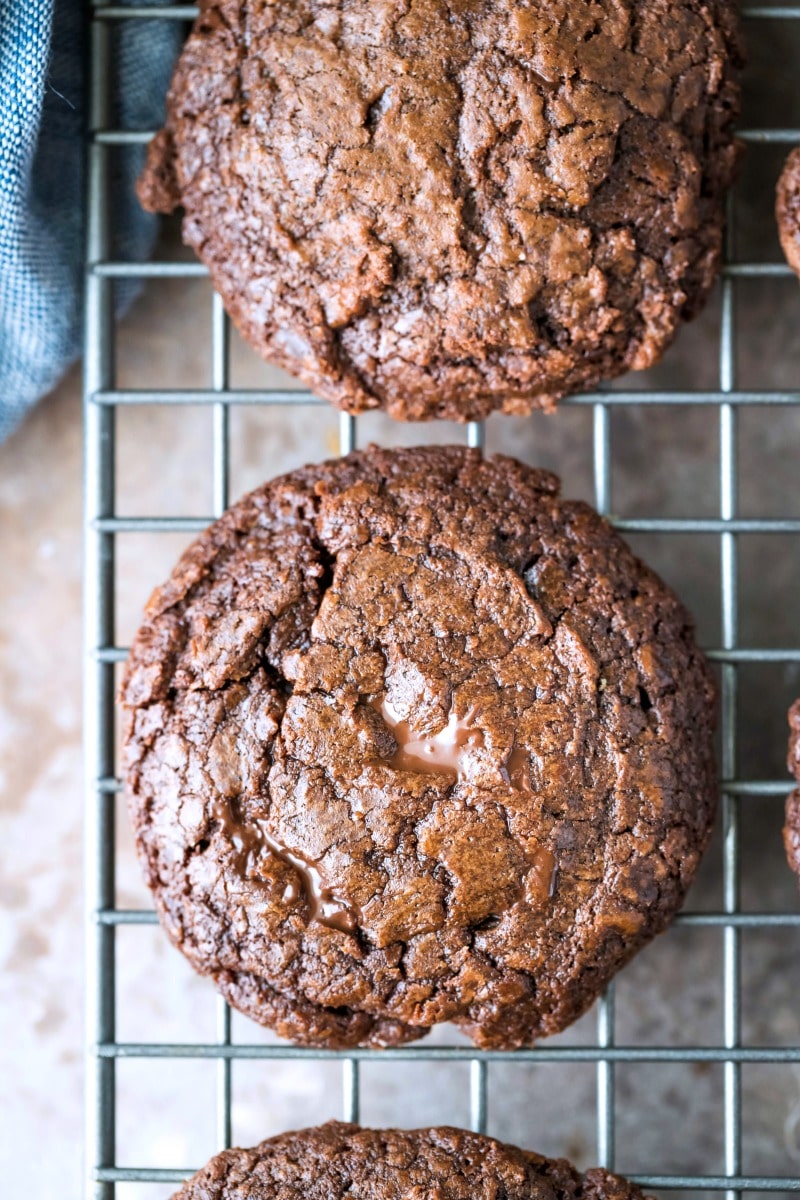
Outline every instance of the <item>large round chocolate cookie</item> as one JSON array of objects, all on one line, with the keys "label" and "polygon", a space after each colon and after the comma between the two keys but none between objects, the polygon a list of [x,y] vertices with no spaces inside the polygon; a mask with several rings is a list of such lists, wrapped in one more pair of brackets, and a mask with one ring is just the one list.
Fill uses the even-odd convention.
[{"label": "large round chocolate cookie", "polygon": [[561,1029],[587,1008],[616,970],[669,920],[682,901],[708,837],[715,801],[712,746],[713,688],[684,607],[588,505],[560,500],[556,478],[514,461],[456,447],[363,452],[291,473],[246,496],[195,542],[151,601],[132,650],[122,692],[127,711],[127,796],[142,858],[166,932],[200,971],[211,975],[232,1004],[291,1039],[315,1045],[393,1044],[417,1037],[434,1023],[455,1020],[483,1047],[517,1046]]},{"label": "large round chocolate cookie", "polygon": [[[796,874],[800,877],[800,786],[787,799],[784,832],[784,842],[789,863]],[[790,730],[789,749],[787,763],[789,770],[800,784],[800,699],[789,710],[789,724]]]},{"label": "large round chocolate cookie", "polygon": [[738,55],[733,0],[346,0],[206,0],[179,63],[169,96],[167,124],[152,143],[138,194],[150,210],[185,209],[184,237],[210,268],[215,285],[244,336],[267,358],[350,412],[379,407],[400,418],[477,418],[497,409],[521,414],[626,371],[650,366],[707,296],[720,256],[724,195],[733,177]]},{"label": "large round chocolate cookie", "polygon": [[781,245],[786,260],[795,273],[800,277],[800,147],[796,147],[787,157],[776,190],[776,215]]},{"label": "large round chocolate cookie", "polygon": [[643,1200],[640,1189],[622,1178],[599,1168],[581,1174],[564,1159],[549,1159],[481,1135],[449,1127],[414,1130],[375,1130],[331,1121],[325,1125],[274,1137],[251,1149],[231,1149],[217,1155],[176,1193],[175,1200],[322,1200],[478,1200]]}]

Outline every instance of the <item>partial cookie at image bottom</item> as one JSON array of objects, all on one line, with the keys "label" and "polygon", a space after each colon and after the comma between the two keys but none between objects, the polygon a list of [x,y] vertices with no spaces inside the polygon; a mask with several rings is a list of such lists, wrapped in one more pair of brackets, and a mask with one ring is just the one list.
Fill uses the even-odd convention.
[{"label": "partial cookie at image bottom", "polygon": [[478,1134],[448,1127],[413,1130],[374,1130],[332,1121],[323,1126],[278,1135],[251,1149],[230,1149],[219,1154],[182,1186],[172,1200],[298,1200],[342,1200],[356,1196],[361,1200],[478,1200],[618,1200],[643,1200],[640,1188],[600,1168],[581,1174],[564,1159],[549,1159]]}]

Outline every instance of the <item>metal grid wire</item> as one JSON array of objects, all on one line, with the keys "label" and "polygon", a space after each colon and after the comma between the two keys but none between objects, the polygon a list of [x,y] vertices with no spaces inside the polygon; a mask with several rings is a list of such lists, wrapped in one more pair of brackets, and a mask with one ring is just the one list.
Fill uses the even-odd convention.
[{"label": "metal grid wire", "polygon": [[[562,403],[592,407],[595,507],[607,515],[611,508],[610,407],[643,405],[713,406],[719,418],[719,516],[711,519],[638,518],[615,521],[618,529],[633,533],[715,534],[720,540],[721,645],[706,652],[721,665],[722,745],[723,911],[680,913],[676,924],[719,928],[723,941],[723,1035],[721,1044],[703,1047],[626,1046],[615,1043],[613,984],[599,1003],[595,1046],[547,1045],[506,1053],[456,1046],[409,1046],[385,1050],[322,1051],[291,1046],[232,1043],[230,1008],[218,998],[217,1041],[206,1044],[119,1043],[116,1039],[115,933],[118,926],[155,924],[154,912],[115,908],[115,796],[121,785],[114,775],[114,667],[127,656],[114,637],[115,537],[122,532],[198,532],[227,507],[229,486],[229,413],[234,405],[308,406],[326,403],[303,391],[235,390],[228,386],[229,326],[218,296],[214,295],[211,326],[212,361],[210,387],[199,390],[117,390],[113,370],[113,281],[125,278],[187,278],[208,274],[199,262],[110,262],[109,148],[148,142],[151,132],[112,129],[111,27],[117,21],[155,18],[187,22],[198,11],[189,5],[123,6],[97,3],[91,6],[89,182],[89,224],[86,265],[85,392],[86,823],[87,827],[88,1009],[87,1197],[113,1200],[117,1182],[181,1182],[186,1170],[115,1165],[115,1083],[119,1058],[210,1059],[217,1061],[217,1125],[219,1146],[231,1145],[231,1064],[238,1059],[332,1059],[342,1061],[342,1118],[359,1120],[359,1062],[378,1056],[383,1060],[463,1060],[470,1062],[470,1124],[477,1132],[487,1129],[488,1072],[492,1062],[578,1062],[596,1065],[596,1162],[613,1169],[615,1153],[615,1063],[711,1063],[723,1065],[724,1175],[633,1175],[646,1188],[721,1190],[731,1199],[743,1191],[800,1191],[800,1177],[742,1175],[741,1065],[800,1063],[800,1046],[761,1048],[741,1045],[740,933],[745,929],[800,926],[800,912],[743,913],[739,908],[739,799],[780,796],[788,790],[787,781],[736,779],[737,668],[742,664],[800,663],[800,646],[763,650],[738,644],[737,545],[741,534],[800,534],[799,519],[743,519],[737,516],[737,415],[742,406],[800,406],[800,391],[742,391],[736,388],[734,295],[737,278],[788,276],[784,263],[733,262],[734,210],[730,205],[722,294],[717,391],[651,391],[593,392]],[[208,405],[213,419],[213,513],[206,518],[117,516],[115,512],[115,409],[127,405]],[[799,129],[744,129],[738,135],[748,142],[800,144]],[[745,19],[800,20],[800,6],[744,8]],[[339,435],[341,454],[355,448],[357,419],[342,414]],[[481,448],[485,439],[482,422],[466,426],[467,444]]]}]

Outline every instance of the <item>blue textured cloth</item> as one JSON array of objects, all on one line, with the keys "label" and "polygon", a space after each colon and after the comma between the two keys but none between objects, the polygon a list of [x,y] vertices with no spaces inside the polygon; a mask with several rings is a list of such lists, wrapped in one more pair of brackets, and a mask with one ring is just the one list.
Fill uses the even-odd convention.
[{"label": "blue textured cloth", "polygon": [[[86,25],[89,0],[0,0],[0,442],[9,434],[30,406],[53,386],[80,351],[85,225],[85,144],[87,121],[88,79]],[[124,129],[153,129],[161,123],[166,90],[181,30],[174,21],[147,20],[116,21],[112,27],[113,122]],[[110,148],[111,202],[113,235],[112,256],[122,259],[143,259],[150,253],[156,230],[156,219],[139,208],[132,186],[142,161],[143,147]],[[116,305],[122,309],[133,295],[131,285],[117,285]]]}]

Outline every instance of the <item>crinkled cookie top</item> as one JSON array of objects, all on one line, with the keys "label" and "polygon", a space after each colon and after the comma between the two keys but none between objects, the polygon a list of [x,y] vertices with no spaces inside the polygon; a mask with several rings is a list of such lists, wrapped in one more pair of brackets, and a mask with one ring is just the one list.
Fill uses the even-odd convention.
[{"label": "crinkled cookie top", "polygon": [[732,130],[738,104],[735,10],[729,0],[458,0],[206,0],[179,63],[169,95],[167,124],[152,144],[138,193],[148,209],[185,208],[184,238],[209,266],[215,284],[243,335],[266,357],[351,413],[381,406],[398,418],[478,418],[496,409],[523,413],[620,373],[650,366],[670,342],[681,320],[697,312],[712,285],[721,250],[724,195],[732,179],[736,155]]},{"label": "crinkled cookie top", "polygon": [[615,971],[678,909],[705,845],[714,811],[713,688],[687,612],[588,505],[561,500],[554,475],[454,446],[410,450],[371,450],[288,474],[245,497],[197,540],[150,602],[125,673],[127,792],[139,848],[166,932],[199,970],[212,976],[232,1004],[296,1041],[319,1045],[392,1044],[418,1037],[436,1022],[455,1020],[484,1047],[517,1046],[561,1029],[588,1007]]}]

